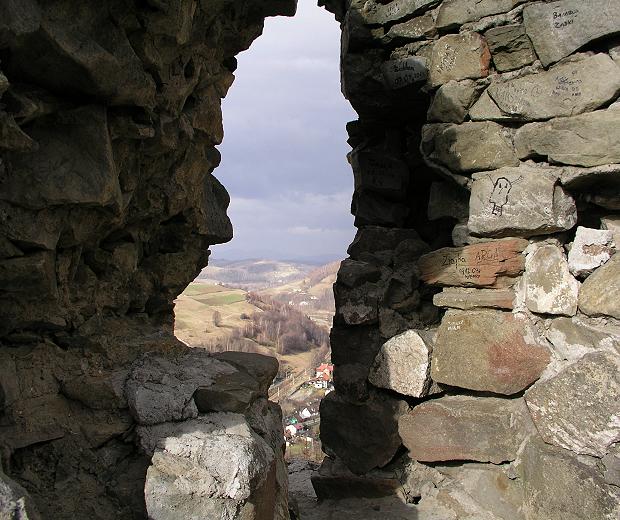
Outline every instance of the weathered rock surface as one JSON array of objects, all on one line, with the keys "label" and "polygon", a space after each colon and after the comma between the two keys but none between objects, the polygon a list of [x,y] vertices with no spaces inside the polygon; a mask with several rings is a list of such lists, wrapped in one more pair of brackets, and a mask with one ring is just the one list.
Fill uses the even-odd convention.
[{"label": "weathered rock surface", "polygon": [[443,183],[436,182],[431,185],[428,209],[427,213],[429,220],[436,220],[447,217],[461,220],[467,217],[468,213],[468,192],[454,184],[445,182]]},{"label": "weathered rock surface", "polygon": [[396,200],[401,200],[405,193],[409,182],[409,171],[406,163],[401,160],[392,157],[388,155],[371,151],[355,151],[350,154],[350,162],[353,170],[354,178],[354,186],[355,190],[366,189]]},{"label": "weathered rock surface", "polygon": [[430,353],[433,347],[429,345],[429,338],[424,338],[424,332],[409,330],[392,338],[383,344],[375,359],[368,378],[373,385],[395,391],[402,394],[414,397],[423,397],[428,391],[431,383],[430,378]]},{"label": "weathered rock surface", "polygon": [[478,94],[478,90],[474,81],[470,80],[462,81],[451,81],[442,85],[436,92],[428,112],[428,120],[432,122],[462,123],[467,115],[470,108],[476,99]]},{"label": "weathered rock surface", "polygon": [[467,122],[460,125],[442,124],[425,125],[423,131],[421,148],[426,159],[432,163],[438,164],[447,168],[454,172],[461,172],[466,173],[483,170],[494,170],[506,166],[518,166],[518,160],[513,147],[509,131],[496,123],[490,122]]},{"label": "weathered rock surface", "polygon": [[382,25],[410,16],[423,11],[438,3],[439,0],[395,0],[386,4],[374,1],[366,3],[364,7],[366,23]]},{"label": "weathered rock surface", "polygon": [[541,246],[527,256],[523,285],[525,293],[525,303],[529,310],[536,313],[572,316],[576,314],[578,302],[579,283],[572,275],[569,270],[569,266],[563,253],[558,246],[548,244]]},{"label": "weathered rock surface", "polygon": [[586,314],[592,316],[600,316],[605,315],[614,317],[620,320],[620,255],[615,254],[610,261],[598,269],[582,284],[579,295],[579,309]]},{"label": "weathered rock surface", "polygon": [[[385,395],[373,394],[370,399],[362,403],[353,403],[345,401],[332,392],[321,401],[321,439],[327,455],[333,454],[342,460],[350,470],[356,474],[362,474],[376,467],[383,467],[393,458],[401,444],[401,440],[398,434],[398,418],[409,409],[405,402]],[[357,427],[351,428],[352,423]]]},{"label": "weathered rock surface", "polygon": [[615,252],[616,248],[613,233],[607,230],[598,230],[579,226],[576,232],[575,239],[570,250],[568,257],[568,262],[571,273],[575,276],[580,277],[586,276],[590,274],[596,269],[607,262]]},{"label": "weathered rock surface", "polygon": [[580,462],[567,451],[547,445],[533,437],[525,445],[519,457],[518,472],[524,483],[525,510],[526,518],[544,518],[548,520],[580,520],[587,518],[606,520],[614,520],[620,512],[620,494],[616,488],[607,485],[595,468]]},{"label": "weathered rock surface", "polygon": [[0,466],[0,517],[4,520],[41,520],[39,514],[35,507],[31,498],[24,488],[10,479],[3,473]]},{"label": "weathered rock surface", "polygon": [[490,29],[484,34],[491,51],[495,68],[500,72],[505,72],[520,68],[530,64],[535,61],[537,57],[530,40],[526,34],[525,29],[523,25],[504,25]]},{"label": "weathered rock surface", "polygon": [[523,15],[527,33],[533,43],[537,53],[542,62],[546,66],[567,56],[589,42],[604,36],[618,32],[617,20],[620,15],[620,7],[617,3],[604,0],[593,0],[585,4],[577,0],[563,0],[558,2],[548,3],[536,3],[526,6]]},{"label": "weathered rock surface", "polygon": [[546,157],[548,161],[563,164],[587,167],[620,162],[620,108],[611,108],[567,118],[556,119],[543,123],[530,123],[517,130],[514,141],[518,156],[522,159],[541,156]]},{"label": "weathered rock surface", "polygon": [[467,288],[445,287],[441,293],[434,295],[433,300],[434,305],[441,307],[447,307],[465,310],[480,308],[512,309],[514,305],[515,293],[513,289],[483,289]]},{"label": "weathered rock surface", "polygon": [[436,34],[435,16],[431,13],[426,13],[422,15],[411,19],[405,22],[392,25],[384,36],[382,41],[386,43],[390,43],[394,41],[413,41],[431,37]]},{"label": "weathered rock surface", "polygon": [[548,234],[572,228],[576,224],[577,214],[574,200],[558,183],[558,175],[552,170],[523,165],[518,168],[505,168],[489,173],[479,173],[472,176],[473,180],[468,227],[473,234],[483,236],[501,236],[512,235],[527,237],[542,234]]},{"label": "weathered rock surface", "polygon": [[601,217],[601,229],[608,230],[612,232],[613,239],[616,249],[620,248],[620,216],[611,216]]},{"label": "weathered rock surface", "polygon": [[400,418],[399,425],[399,432],[404,444],[409,450],[410,457],[416,461],[430,462],[456,460],[472,460],[497,463],[515,460],[520,445],[529,431],[528,412],[523,399],[508,400],[497,398],[478,398],[462,396],[449,396],[422,403]]},{"label": "weathered rock surface", "polygon": [[[616,98],[620,90],[620,68],[605,53],[592,56],[588,56],[552,67],[549,71],[533,74],[507,81],[493,83],[487,91],[494,105],[485,110],[481,107],[476,110],[476,119],[496,119],[498,110],[504,120],[530,121],[547,119],[564,116],[572,116],[597,109]],[[600,82],[596,78],[605,77],[606,81]]]},{"label": "weathered rock surface", "polygon": [[520,253],[529,245],[525,239],[504,239],[474,244],[460,248],[443,248],[421,256],[418,264],[421,280],[430,285],[482,287],[492,287],[510,284],[509,277],[517,276],[523,271],[525,264],[525,258]]},{"label": "weathered rock surface", "polygon": [[438,13],[437,26],[443,29],[453,28],[469,22],[478,20],[484,17],[509,11],[524,0],[482,0],[473,4],[465,0],[447,0],[442,3]]},{"label": "weathered rock surface", "polygon": [[491,56],[486,41],[478,33],[470,32],[465,32],[460,34],[446,35],[435,42],[431,48],[428,81],[431,86],[435,87],[453,80],[475,79],[485,77],[489,74],[489,69]]},{"label": "weathered rock surface", "polygon": [[552,320],[548,327],[546,338],[552,343],[554,352],[562,359],[570,361],[575,361],[597,349],[620,347],[620,328],[607,325],[592,325],[579,318],[557,318]]},{"label": "weathered rock surface", "polygon": [[433,350],[431,365],[431,378],[436,382],[468,389],[510,395],[521,391],[538,379],[549,362],[550,356],[548,349],[543,345],[528,318],[503,312],[490,310],[462,311],[449,310],[445,315],[439,328]]},{"label": "weathered rock surface", "polygon": [[607,451],[609,446],[618,440],[620,433],[620,357],[615,351],[604,351],[586,355],[581,359],[550,379],[539,382],[526,392],[525,398],[535,424],[540,434],[546,443],[555,445],[580,454],[602,457]]}]

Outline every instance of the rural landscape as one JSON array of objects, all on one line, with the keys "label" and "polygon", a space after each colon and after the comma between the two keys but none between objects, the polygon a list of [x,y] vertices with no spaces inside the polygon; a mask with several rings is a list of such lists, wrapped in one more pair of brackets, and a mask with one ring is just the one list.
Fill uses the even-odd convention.
[{"label": "rural landscape", "polygon": [[189,346],[215,352],[236,351],[262,354],[276,357],[280,365],[279,372],[269,392],[270,399],[279,403],[283,411],[283,424],[287,445],[287,457],[320,461],[322,457],[319,436],[319,405],[321,398],[333,389],[333,367],[329,361],[329,333],[334,312],[333,285],[340,262],[317,265],[305,263],[264,260],[220,261],[205,268],[176,300],[175,315],[175,335]]}]

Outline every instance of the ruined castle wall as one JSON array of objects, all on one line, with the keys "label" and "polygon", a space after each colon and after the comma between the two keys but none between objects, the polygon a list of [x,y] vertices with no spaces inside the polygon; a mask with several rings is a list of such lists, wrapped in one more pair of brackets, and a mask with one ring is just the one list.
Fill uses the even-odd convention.
[{"label": "ruined castle wall", "polygon": [[320,495],[333,496],[336,481],[342,494],[403,492],[423,518],[433,510],[443,518],[544,519],[615,519],[619,513],[620,421],[620,212],[620,63],[619,58],[620,4],[607,0],[582,1],[355,0],[324,2],[342,24],[342,88],[360,118],[348,125],[355,190],[352,207],[358,232],[340,269],[335,287],[336,313],[331,339],[336,391],[322,401],[321,438],[329,458],[314,481]]},{"label": "ruined castle wall", "polygon": [[[220,102],[233,82],[237,55],[261,34],[265,16],[295,14],[295,0],[244,1],[208,0],[1,0],[0,5],[0,443],[0,516],[7,518],[41,518],[70,519],[146,518],[167,518],[176,510],[179,518],[201,517],[288,518],[279,408],[266,401],[267,387],[275,374],[273,364],[259,357],[217,359],[191,352],[172,337],[173,300],[207,263],[210,245],[230,240],[233,230],[226,214],[228,195],[212,173],[221,158],[215,147],[223,138]],[[203,446],[211,445],[217,459],[205,464]],[[192,495],[201,499],[182,507]]]}]

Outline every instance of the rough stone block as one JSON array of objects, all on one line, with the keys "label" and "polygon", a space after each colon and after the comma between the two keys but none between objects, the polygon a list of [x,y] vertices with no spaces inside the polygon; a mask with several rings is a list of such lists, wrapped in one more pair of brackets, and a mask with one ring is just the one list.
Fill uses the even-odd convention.
[{"label": "rough stone block", "polygon": [[387,44],[397,41],[413,41],[432,38],[437,32],[435,24],[435,16],[431,13],[426,13],[421,16],[419,16],[405,22],[392,25],[385,35],[382,41]]},{"label": "rough stone block", "polygon": [[601,229],[612,231],[613,239],[616,249],[620,249],[620,216],[610,215],[601,218]]},{"label": "rough stone block", "polygon": [[433,124],[424,126],[423,131],[421,149],[426,160],[443,166],[454,172],[465,173],[483,170],[493,170],[506,166],[517,166],[519,162],[512,144],[509,130],[493,122],[467,122],[460,125],[442,124]]},{"label": "rough stone block", "polygon": [[537,58],[530,40],[526,34],[525,29],[523,25],[518,24],[516,25],[507,25],[491,28],[485,34],[492,56],[495,67],[499,72],[505,72],[521,68],[534,62]]},{"label": "rough stone block", "polygon": [[444,0],[439,10],[437,21],[438,28],[445,29],[454,28],[469,22],[476,21],[484,17],[507,12],[526,0],[480,0],[474,3],[468,0]]},{"label": "rough stone block", "polygon": [[433,43],[430,55],[429,76],[429,85],[435,87],[452,80],[475,79],[485,77],[489,74],[489,70],[491,55],[485,39],[477,33],[469,32],[445,36]]},{"label": "rough stone block", "polygon": [[441,182],[435,182],[431,184],[428,209],[427,214],[429,220],[437,220],[441,218],[453,218],[459,220],[466,219],[468,215],[469,205],[469,192],[453,183]]},{"label": "rough stone block", "polygon": [[610,316],[620,319],[620,254],[616,253],[605,265],[599,268],[585,280],[581,287],[579,295],[579,309],[586,314],[590,316]]},{"label": "rough stone block", "polygon": [[522,272],[525,265],[525,258],[520,253],[529,245],[526,240],[517,238],[488,241],[459,248],[443,248],[421,256],[418,264],[421,280],[430,285],[488,287],[501,285],[509,282],[503,278],[517,276]]},{"label": "rough stone block", "polygon": [[571,273],[575,276],[580,277],[586,276],[590,274],[596,269],[607,262],[616,251],[613,234],[611,231],[593,229],[579,226],[576,232],[575,239],[570,250],[568,257],[568,262]]},{"label": "rough stone block", "polygon": [[413,397],[421,397],[427,394],[431,383],[430,376],[430,353],[433,347],[426,343],[430,338],[423,339],[424,332],[409,330],[392,338],[383,344],[375,359],[368,378],[373,385]]},{"label": "rough stone block", "polygon": [[403,200],[406,196],[410,174],[406,163],[388,154],[369,151],[354,151],[349,155],[354,177],[354,190],[367,190],[375,192],[394,200]]},{"label": "rough stone block", "polygon": [[545,157],[550,162],[587,167],[615,163],[620,163],[620,107],[612,107],[606,110],[601,110],[572,117],[554,119],[548,122],[527,124],[517,130],[514,141],[518,156],[522,159],[533,157]]},{"label": "rough stone block", "polygon": [[433,300],[434,305],[441,307],[447,307],[465,310],[469,310],[477,308],[487,308],[512,309],[515,296],[514,290],[510,289],[481,289],[467,288],[445,287],[441,293],[434,295]]},{"label": "rough stone block", "polygon": [[525,303],[529,310],[536,313],[559,315],[574,316],[577,310],[579,289],[580,285],[573,277],[569,271],[569,266],[563,253],[556,245],[543,245],[527,256],[523,285],[525,292]]},{"label": "rough stone block", "polygon": [[577,223],[577,212],[574,200],[559,184],[557,173],[553,170],[522,165],[518,168],[505,168],[489,173],[474,174],[471,194],[468,227],[471,233],[482,236],[522,236],[527,237],[544,234],[548,234],[570,229]]},{"label": "rough stone block", "polygon": [[414,460],[426,462],[461,460],[498,463],[515,460],[521,443],[531,430],[528,412],[523,399],[510,400],[490,397],[482,398],[463,396],[448,396],[428,401],[417,406],[400,418],[399,431],[404,444],[409,450],[409,456]]},{"label": "rough stone block", "polygon": [[508,395],[514,394],[524,389],[538,379],[550,361],[550,353],[540,340],[534,327],[527,317],[499,311],[486,310],[468,311],[457,311],[449,310],[445,315],[439,328],[433,350],[431,365],[431,378],[436,382],[468,389]]},{"label": "rough stone block", "polygon": [[596,326],[587,322],[582,318],[555,318],[549,323],[546,335],[558,357],[570,361],[575,361],[594,350],[612,347],[620,347],[620,328],[609,325],[603,326]]},{"label": "rough stone block", "polygon": [[439,2],[439,0],[394,0],[388,3],[380,3],[373,0],[365,5],[364,10],[364,16],[367,24],[373,24],[384,25],[424,11],[428,9]]},{"label": "rough stone block", "polygon": [[543,65],[547,66],[569,55],[587,43],[607,35],[618,32],[618,19],[620,19],[620,6],[617,2],[605,0],[589,0],[585,2],[578,0],[564,0],[557,2],[545,3],[537,2],[526,6],[523,14],[526,30]]},{"label": "rough stone block", "polygon": [[604,351],[588,354],[550,379],[536,383],[524,396],[538,431],[546,443],[555,445],[579,454],[601,457],[607,452],[609,446],[618,440],[620,432],[620,357],[617,352]]},{"label": "rough stone block", "polygon": [[469,109],[476,98],[479,90],[476,86],[475,82],[471,80],[458,81],[451,81],[442,85],[436,92],[428,112],[428,120],[432,122],[461,123],[464,121]]}]

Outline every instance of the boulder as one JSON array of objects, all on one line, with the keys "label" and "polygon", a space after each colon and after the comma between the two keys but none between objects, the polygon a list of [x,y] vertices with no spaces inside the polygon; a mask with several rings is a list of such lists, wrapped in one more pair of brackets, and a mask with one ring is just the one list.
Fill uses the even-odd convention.
[{"label": "boulder", "polygon": [[618,32],[618,26],[617,21],[620,16],[620,4],[606,0],[592,0],[584,3],[580,0],[563,0],[558,2],[548,3],[539,2],[527,5],[524,10],[523,15],[526,31],[531,40],[538,55],[545,67],[569,55],[587,43],[607,35]]},{"label": "boulder", "polygon": [[533,436],[525,445],[520,454],[517,468],[519,477],[523,480],[526,518],[552,520],[582,520],[586,519],[615,520],[620,514],[620,493],[618,489],[606,484],[595,467],[579,461],[567,451],[545,444]]},{"label": "boulder", "polygon": [[442,85],[436,92],[434,96],[428,112],[428,121],[432,122],[463,123],[468,112],[478,95],[479,90],[473,80],[465,80],[463,81],[450,81]]},{"label": "boulder", "polygon": [[490,462],[497,464],[515,459],[520,445],[530,430],[529,414],[522,398],[510,400],[490,397],[482,398],[463,396],[447,396],[422,403],[400,418],[399,425],[399,432],[404,444],[408,448],[410,457],[415,460],[425,462],[450,461],[452,460]]},{"label": "boulder", "polygon": [[479,308],[513,309],[513,304],[515,297],[515,293],[513,289],[480,289],[470,288],[444,287],[442,292],[434,295],[433,300],[434,305],[441,307],[445,307],[468,310]]},{"label": "boulder", "polygon": [[338,284],[334,284],[334,296],[336,308],[336,317],[341,320],[347,325],[357,325],[375,323],[378,319],[378,308],[383,292],[379,285],[368,282],[356,287],[351,288]]},{"label": "boulder", "polygon": [[362,403],[354,403],[348,402],[339,397],[336,392],[331,392],[320,403],[321,420],[320,435],[324,449],[328,455],[334,455],[341,459],[350,471],[361,476],[376,467],[383,467],[391,461],[401,445],[401,440],[398,434],[398,418],[408,410],[406,402],[383,394],[373,393],[370,399]]},{"label": "boulder", "polygon": [[601,217],[601,229],[611,231],[616,249],[620,249],[620,216],[612,215],[608,215],[610,216]]},{"label": "boulder", "polygon": [[590,316],[611,316],[620,320],[620,254],[615,254],[605,265],[599,268],[585,280],[581,287],[579,295],[579,309],[584,313]]},{"label": "boulder", "polygon": [[367,262],[347,258],[341,262],[337,275],[337,283],[341,284],[349,288],[353,288],[358,287],[367,282],[374,283],[380,280],[381,274],[381,269],[377,266]]},{"label": "boulder", "polygon": [[494,310],[479,310],[463,311],[449,310],[445,315],[439,328],[433,350],[431,365],[431,377],[435,382],[468,389],[510,395],[521,391],[538,379],[550,361],[550,353],[538,338],[537,332],[527,317]]},{"label": "boulder", "polygon": [[570,274],[568,264],[564,255],[560,248],[554,245],[548,244],[536,248],[535,252],[528,254],[526,262],[525,274],[523,278],[523,285],[525,293],[525,303],[529,310],[536,313],[574,316],[577,310],[579,288],[581,284]]},{"label": "boulder", "polygon": [[[244,413],[250,406],[261,394],[258,382],[245,371],[240,370],[233,373],[218,374],[214,375],[213,381],[206,386],[199,386],[193,394],[193,400],[199,413],[218,412],[227,412]],[[266,396],[266,392],[262,394]]]},{"label": "boulder", "polygon": [[504,25],[490,29],[485,33],[485,37],[489,46],[495,68],[500,72],[506,72],[521,68],[534,62],[537,58],[530,40],[526,34],[524,26],[519,24],[514,25]]},{"label": "boulder", "polygon": [[421,397],[427,394],[431,383],[430,376],[430,354],[432,347],[427,344],[429,337],[425,341],[423,332],[413,330],[409,330],[390,339],[383,344],[372,365],[368,379],[373,385],[413,397]]},{"label": "boulder", "polygon": [[[507,81],[493,83],[487,91],[493,103],[486,108],[477,107],[472,110],[476,112],[476,118],[489,119],[497,119],[498,111],[504,120],[529,121],[549,119],[562,116],[572,116],[595,110],[615,99],[620,92],[620,69],[607,54],[588,56],[552,67],[549,71],[531,74]],[[600,77],[606,77],[605,83],[596,80]]]},{"label": "boulder", "polygon": [[606,110],[601,110],[572,117],[554,119],[548,122],[526,124],[516,132],[514,142],[518,156],[522,159],[533,157],[545,157],[549,162],[586,167],[615,163],[620,163],[620,108],[612,107]]},{"label": "boulder", "polygon": [[494,287],[511,284],[509,277],[515,277],[521,273],[525,265],[525,259],[521,252],[527,247],[528,243],[525,239],[510,239],[506,239],[489,241],[457,248],[443,248],[421,256],[418,263],[420,274],[420,279],[429,285],[483,287]]},{"label": "boulder", "polygon": [[148,425],[181,420],[197,416],[198,411],[192,398],[196,390],[201,387],[205,388],[215,383],[217,376],[230,376],[239,372],[227,363],[211,358],[206,351],[198,350],[191,350],[180,355],[167,357],[157,354],[145,354],[133,364],[125,386],[125,394],[132,414],[138,423]]},{"label": "boulder", "polygon": [[620,328],[609,326],[595,326],[580,318],[556,318],[550,321],[546,334],[546,337],[553,346],[554,351],[562,360],[575,361],[587,354],[599,349],[611,347],[620,347]]},{"label": "boulder", "polygon": [[258,382],[261,394],[266,395],[268,390],[277,374],[279,369],[279,362],[275,357],[263,355],[255,353],[237,352],[230,351],[212,354],[214,358],[223,361],[241,371],[245,372]]},{"label": "boulder", "polygon": [[522,236],[527,237],[544,234],[548,234],[570,229],[577,223],[577,212],[574,200],[559,184],[557,174],[554,170],[523,165],[518,168],[502,168],[494,172],[474,174],[470,200],[468,227],[472,234],[482,236]]},{"label": "boulder", "polygon": [[440,6],[437,18],[437,27],[441,29],[448,29],[455,28],[469,22],[476,21],[488,16],[507,12],[525,0],[483,0],[473,3],[468,0],[444,0]]},{"label": "boulder", "polygon": [[431,163],[446,167],[452,172],[466,173],[483,170],[493,170],[507,166],[517,166],[519,162],[513,147],[509,130],[493,122],[467,122],[459,125],[447,124],[432,124],[423,126],[421,149],[425,159]]},{"label": "boulder", "polygon": [[599,230],[578,226],[573,243],[568,256],[568,264],[571,272],[574,276],[579,277],[587,276],[610,259],[616,250],[613,233],[608,230]]},{"label": "boulder", "polygon": [[436,87],[453,80],[477,79],[488,76],[491,56],[488,46],[484,38],[475,32],[465,32],[458,34],[451,34],[444,36],[433,43],[430,56],[428,84],[432,87]]}]

